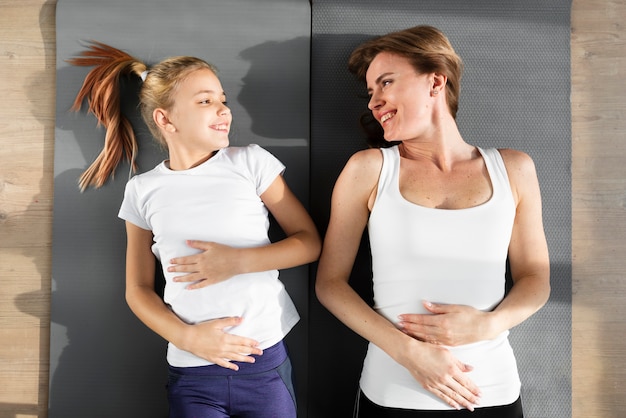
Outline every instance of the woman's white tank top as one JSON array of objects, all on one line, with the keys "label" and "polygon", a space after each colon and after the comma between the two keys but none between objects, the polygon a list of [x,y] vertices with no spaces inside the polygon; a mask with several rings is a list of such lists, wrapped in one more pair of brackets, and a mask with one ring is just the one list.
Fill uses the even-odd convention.
[{"label": "woman's white tank top", "polygon": [[[492,196],[485,203],[466,209],[437,209],[420,206],[406,200],[400,193],[399,184],[400,156],[398,146],[381,149],[383,160],[377,195],[368,224],[372,258],[374,301],[374,309],[393,323],[398,323],[398,315],[405,313],[427,313],[421,303],[425,300],[438,303],[468,305],[483,311],[493,310],[504,297],[506,261],[516,208],[504,162],[498,150],[478,148],[485,162],[492,186]],[[493,340],[448,348],[459,360],[475,368],[467,374],[482,391],[480,407],[506,405],[516,401],[520,393],[520,382],[515,358],[506,331]],[[379,348],[370,342],[364,364],[360,384],[365,395],[379,405],[399,408],[433,410],[453,409],[421,386],[406,369],[398,364]]]}]

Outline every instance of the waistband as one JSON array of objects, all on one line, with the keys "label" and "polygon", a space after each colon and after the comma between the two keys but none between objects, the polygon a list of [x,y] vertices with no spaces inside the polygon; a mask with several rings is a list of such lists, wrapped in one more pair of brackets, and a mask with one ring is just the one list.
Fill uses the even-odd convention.
[{"label": "waistband", "polygon": [[232,363],[238,365],[239,370],[237,371],[220,366],[215,364],[203,366],[189,367],[181,367],[169,366],[170,373],[181,375],[194,376],[226,376],[237,375],[237,376],[262,373],[276,368],[282,364],[288,357],[287,349],[285,344],[282,340],[276,344],[263,350],[263,355],[252,355],[255,359],[255,363],[250,363],[233,361]]}]

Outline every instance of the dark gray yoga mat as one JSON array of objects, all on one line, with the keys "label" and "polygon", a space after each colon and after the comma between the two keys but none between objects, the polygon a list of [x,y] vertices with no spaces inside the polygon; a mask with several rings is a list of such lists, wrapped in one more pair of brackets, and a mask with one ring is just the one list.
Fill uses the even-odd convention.
[{"label": "dark gray yoga mat", "polygon": [[[332,185],[350,154],[366,145],[356,122],[365,105],[360,86],[345,69],[349,50],[370,36],[423,23],[439,27],[445,31],[466,63],[458,120],[464,138],[476,145],[518,148],[531,154],[537,165],[544,202],[544,218],[552,259],[552,296],[544,310],[512,331],[511,340],[519,361],[526,417],[571,417],[571,200],[570,63],[569,59],[570,1],[530,1],[519,2],[443,0],[377,2],[363,1],[236,0],[170,2],[163,0],[123,1],[59,0],[57,6],[57,120],[55,144],[55,186],[53,250],[53,287],[51,320],[50,417],[154,417],[167,416],[165,343],[139,322],[124,302],[124,225],[116,216],[129,170],[125,164],[105,188],[80,194],[75,181],[99,151],[103,134],[91,116],[67,112],[87,69],[71,67],[64,62],[80,50],[82,41],[94,39],[117,46],[153,63],[168,55],[199,55],[217,65],[233,111],[235,125],[230,139],[234,145],[256,142],[274,152],[287,166],[286,179],[307,205],[322,233],[326,226]],[[365,343],[317,303],[312,287],[316,268],[302,267],[280,273],[298,307],[303,320],[287,338],[296,374],[299,416],[320,418],[351,417]],[[148,170],[164,157],[143,128],[140,134],[140,171]],[[140,126],[132,82],[125,87],[125,111],[136,125]],[[366,240],[355,268],[355,275],[369,274]],[[355,286],[367,296],[368,285],[360,283]]]},{"label": "dark gray yoga mat", "polygon": [[[333,183],[348,157],[355,151],[365,147],[357,122],[359,116],[366,108],[365,92],[346,69],[347,56],[358,43],[372,36],[421,24],[435,25],[446,33],[465,64],[458,118],[461,133],[468,142],[484,147],[516,148],[529,153],[535,161],[542,189],[545,227],[550,249],[552,294],[548,304],[530,320],[512,330],[510,339],[517,356],[522,382],[522,397],[527,417],[558,418],[571,416],[571,182],[570,63],[570,0],[549,1],[533,0],[516,2],[492,0],[469,1],[457,0],[434,0],[381,2],[372,0],[343,1],[315,0],[312,5],[311,153],[312,213],[322,229],[328,218],[330,193]],[[349,417],[351,413],[366,343],[333,318],[316,302],[311,303],[310,351],[314,364],[328,364],[333,366],[311,368],[309,403],[311,417]],[[370,274],[366,239],[352,277],[366,277]],[[365,296],[370,295],[369,285],[362,280],[354,283]]]},{"label": "dark gray yoga mat", "polygon": [[[171,55],[195,55],[217,65],[234,116],[231,140],[232,145],[257,143],[273,153],[287,165],[285,177],[300,199],[307,205],[309,194],[309,83],[310,5],[308,1],[274,0],[260,2],[253,0],[106,1],[60,0],[57,5],[57,86],[55,146],[55,175],[49,414],[50,418],[94,417],[167,417],[165,342],[145,327],[129,310],[124,299],[125,237],[124,223],[116,217],[129,173],[127,163],[118,170],[114,180],[101,189],[79,193],[76,180],[101,149],[103,133],[91,115],[70,113],[69,108],[89,68],[70,67],[65,61],[83,49],[84,41],[97,40],[125,50],[150,64]],[[300,411],[306,411],[308,332],[308,266],[282,271],[281,275],[303,319],[287,338],[296,374]],[[124,86],[124,111],[138,128],[140,147],[139,171],[149,170],[164,158],[144,127],[136,110],[138,80],[132,80]]]}]

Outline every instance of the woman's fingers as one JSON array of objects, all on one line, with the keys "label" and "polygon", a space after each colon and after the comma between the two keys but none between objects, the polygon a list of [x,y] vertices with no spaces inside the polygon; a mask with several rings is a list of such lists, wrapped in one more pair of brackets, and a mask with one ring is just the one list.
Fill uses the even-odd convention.
[{"label": "woman's fingers", "polygon": [[474,407],[479,405],[479,397],[467,388],[458,382],[454,380],[448,386],[444,385],[438,388],[435,392],[436,395],[450,406],[456,409],[460,409],[464,408],[474,412]]}]

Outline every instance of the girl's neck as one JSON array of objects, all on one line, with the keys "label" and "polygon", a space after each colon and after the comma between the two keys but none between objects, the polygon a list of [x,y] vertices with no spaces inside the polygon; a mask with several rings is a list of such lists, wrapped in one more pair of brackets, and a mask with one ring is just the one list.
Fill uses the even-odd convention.
[{"label": "girl's neck", "polygon": [[198,166],[202,164],[210,159],[216,154],[217,154],[218,150],[215,150],[203,155],[200,154],[196,155],[181,155],[178,153],[170,153],[169,164],[169,168],[176,171],[181,170],[187,170]]}]

